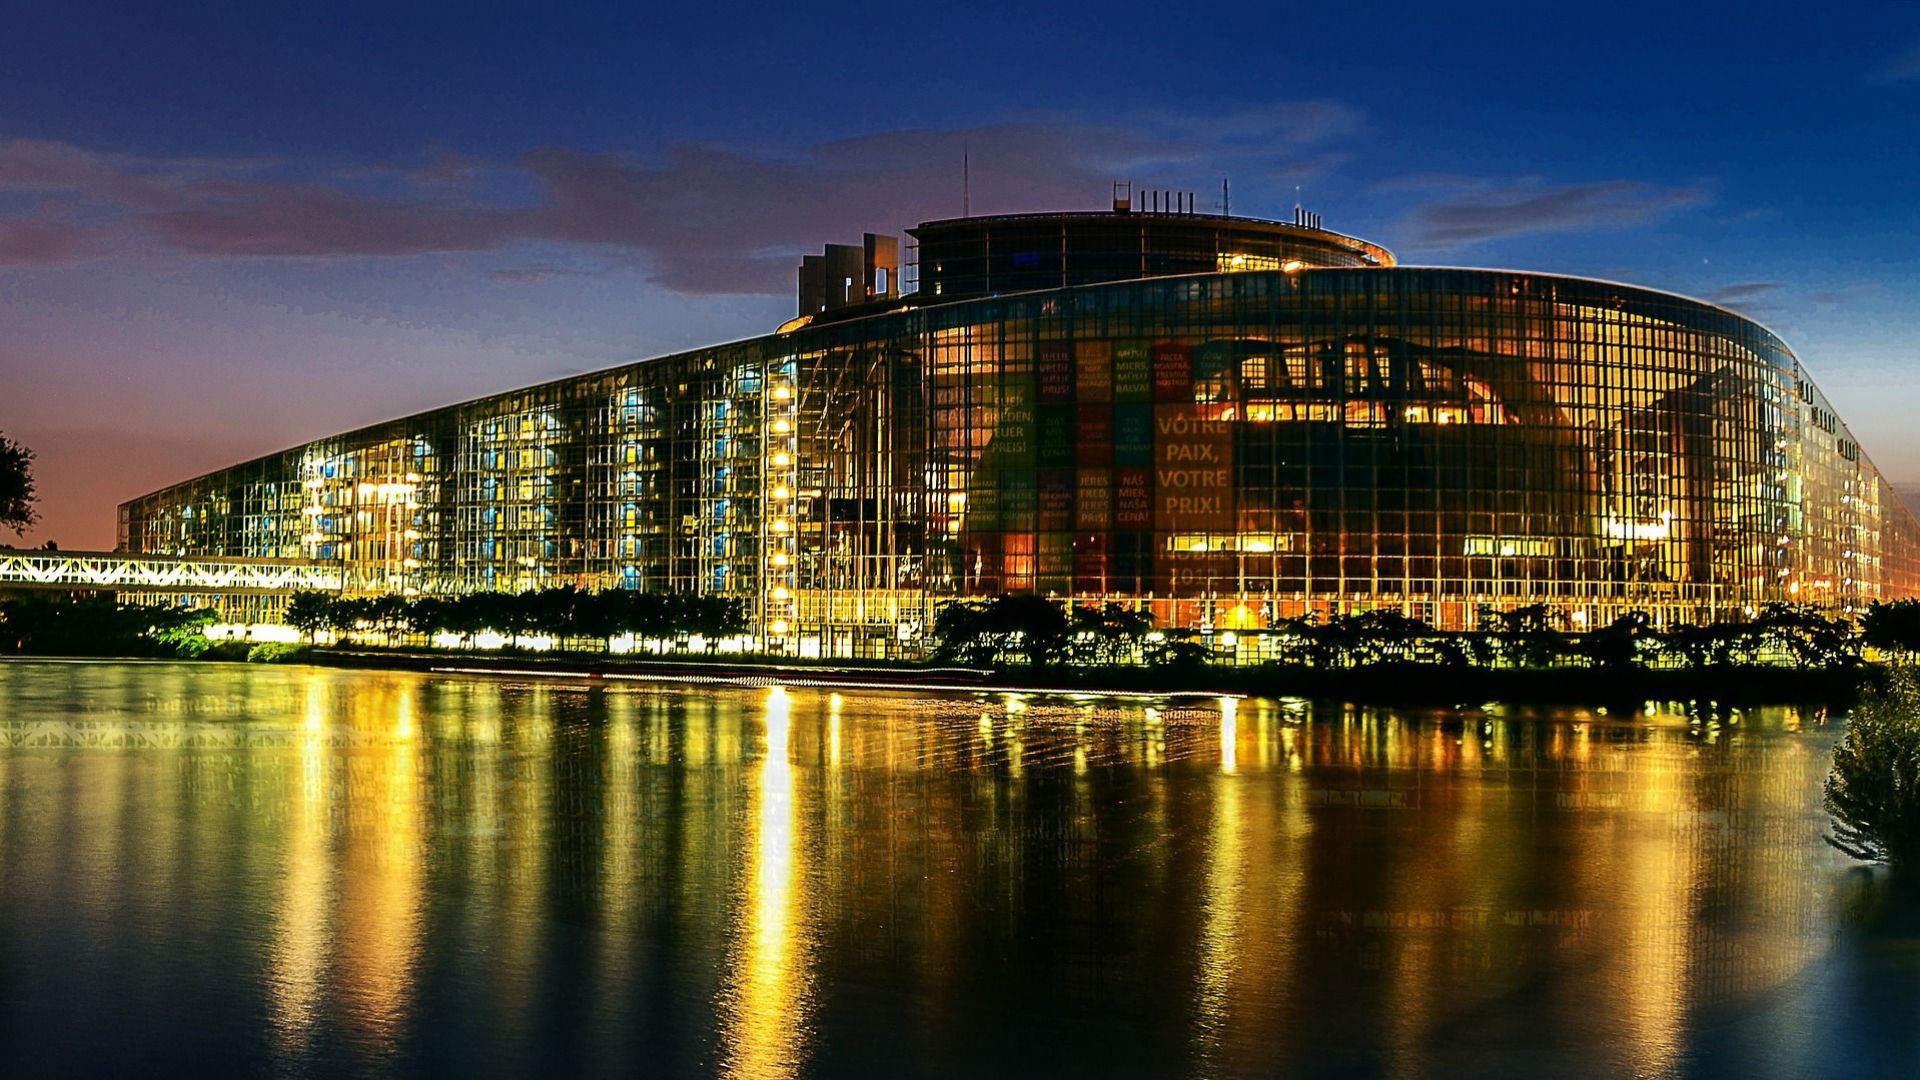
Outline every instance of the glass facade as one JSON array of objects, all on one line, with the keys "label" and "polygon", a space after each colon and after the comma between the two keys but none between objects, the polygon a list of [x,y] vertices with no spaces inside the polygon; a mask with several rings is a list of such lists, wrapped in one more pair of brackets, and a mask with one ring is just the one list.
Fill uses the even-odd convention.
[{"label": "glass facade", "polygon": [[1484,612],[1545,602],[1578,626],[1642,608],[1664,621],[1735,617],[1773,600],[1844,610],[1917,591],[1920,531],[1788,349],[1763,327],[1711,305],[1618,284],[1512,272],[1355,266],[1191,273],[942,303],[925,294],[893,310],[569,378],[317,441],[144,496],[122,507],[123,546],[132,552],[339,559],[351,590],[433,593],[565,585],[708,591],[746,599],[762,646],[809,656],[916,655],[940,601],[1008,592],[1149,605],[1163,623],[1226,631],[1257,645],[1260,628],[1301,613],[1393,608],[1449,628],[1474,625]]}]

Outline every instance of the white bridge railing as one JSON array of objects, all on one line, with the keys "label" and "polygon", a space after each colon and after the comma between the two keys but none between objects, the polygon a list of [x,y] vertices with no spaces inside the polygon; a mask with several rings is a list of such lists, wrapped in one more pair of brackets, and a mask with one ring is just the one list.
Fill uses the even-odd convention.
[{"label": "white bridge railing", "polygon": [[301,560],[163,556],[94,552],[0,549],[0,589],[36,588],[166,593],[284,593],[298,590],[341,591],[344,573],[338,563]]}]

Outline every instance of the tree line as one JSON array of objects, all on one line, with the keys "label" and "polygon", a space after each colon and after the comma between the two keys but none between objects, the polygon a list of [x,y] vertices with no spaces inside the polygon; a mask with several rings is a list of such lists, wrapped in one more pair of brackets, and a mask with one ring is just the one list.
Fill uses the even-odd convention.
[{"label": "tree line", "polygon": [[643,641],[684,642],[695,637],[704,638],[710,650],[719,640],[744,634],[749,628],[742,600],[681,592],[644,592],[617,588],[595,591],[563,586],[519,593],[477,592],[445,597],[388,595],[346,598],[312,590],[291,594],[284,621],[311,640],[321,631],[359,635],[378,634],[390,645],[410,635],[454,634],[467,646],[481,633],[494,632],[512,640],[543,635],[564,643],[599,642],[628,635]]},{"label": "tree line", "polygon": [[[1265,632],[1276,663],[1335,670],[1406,664],[1461,669],[1588,667],[1610,669],[1787,666],[1811,670],[1838,670],[1858,665],[1865,645],[1901,660],[1920,654],[1920,599],[1872,603],[1857,621],[1800,605],[1768,604],[1746,620],[1658,627],[1646,612],[1629,612],[1604,625],[1571,631],[1557,611],[1544,604],[1485,614],[1477,630],[1447,631],[1393,610],[1346,613],[1322,619],[1311,614],[1281,621]],[[1191,667],[1215,659],[1215,652],[1191,628],[1157,630],[1151,613],[1115,604],[1069,610],[1045,598],[1024,596],[950,602],[937,609],[932,631],[936,659],[984,667],[1121,666]]]},{"label": "tree line", "polygon": [[69,596],[51,593],[0,597],[0,653],[87,656],[181,657],[199,656],[210,646],[204,632],[217,618],[211,609],[121,603],[109,596]]}]

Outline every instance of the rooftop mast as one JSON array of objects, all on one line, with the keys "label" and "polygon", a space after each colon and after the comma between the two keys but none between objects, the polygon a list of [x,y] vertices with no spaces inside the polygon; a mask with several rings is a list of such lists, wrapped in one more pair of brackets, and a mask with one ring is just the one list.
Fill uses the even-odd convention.
[{"label": "rooftop mast", "polygon": [[963,217],[970,217],[970,143],[963,141]]}]

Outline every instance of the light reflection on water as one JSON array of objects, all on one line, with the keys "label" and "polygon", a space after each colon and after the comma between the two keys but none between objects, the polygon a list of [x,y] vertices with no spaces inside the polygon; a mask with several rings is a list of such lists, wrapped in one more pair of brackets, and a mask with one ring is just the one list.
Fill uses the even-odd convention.
[{"label": "light reflection on water", "polygon": [[1428,1074],[1472,1069],[1565,1075],[1798,1075],[1912,1060],[1920,978],[1912,948],[1853,928],[1844,912],[1866,886],[1822,842],[1817,790],[1837,728],[1823,714],[1776,708],[1700,718],[1669,706],[1631,717],[1529,710],[1403,711],[1237,699],[1142,703],[1044,698],[575,686],[310,669],[205,665],[7,663],[0,667],[0,1040],[11,1073],[124,1072],[695,1073],[755,1078],[839,1074]]},{"label": "light reflection on water", "polygon": [[808,908],[797,901],[796,882],[804,879],[803,855],[797,843],[794,770],[790,760],[791,704],[787,691],[775,687],[764,694],[764,747],[751,792],[754,826],[748,839],[746,901],[738,915],[727,962],[728,982],[721,998],[721,1040],[725,1050],[725,1073],[741,1077],[777,1077],[798,1072],[808,1025],[809,979],[803,960],[808,946],[805,920]]}]

